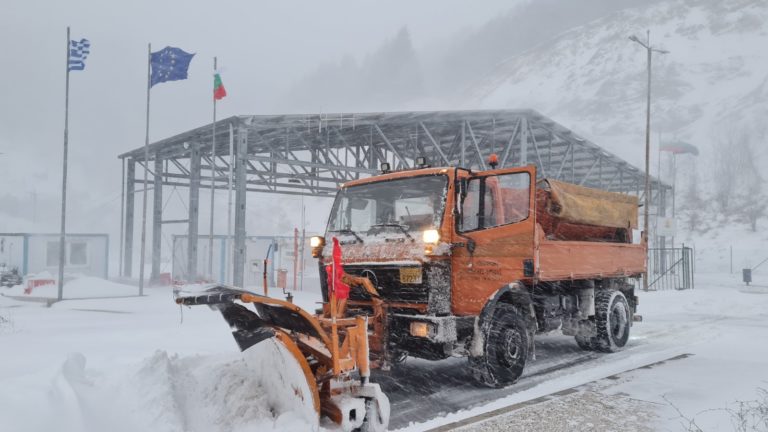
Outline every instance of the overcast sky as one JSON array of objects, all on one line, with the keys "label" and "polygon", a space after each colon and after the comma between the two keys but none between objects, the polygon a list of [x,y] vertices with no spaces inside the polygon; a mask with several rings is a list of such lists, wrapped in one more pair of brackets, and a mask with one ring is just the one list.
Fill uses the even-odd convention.
[{"label": "overcast sky", "polygon": [[[147,43],[152,42],[154,51],[170,44],[195,53],[188,81],[160,85],[153,90],[151,138],[157,139],[209,120],[212,56],[217,55],[230,96],[220,107],[221,114],[273,113],[264,102],[324,61],[336,61],[345,53],[364,54],[395,34],[401,26],[408,24],[416,47],[429,44],[465,27],[479,24],[508,8],[511,2],[499,0],[476,2],[452,0],[396,1],[351,0],[347,1],[220,1],[216,2],[164,1],[12,1],[4,0],[0,17],[0,35],[5,42],[0,84],[3,96],[0,120],[3,147],[16,147],[21,142],[60,141],[63,99],[65,26],[71,25],[73,39],[88,38],[93,43],[85,72],[73,73],[71,109],[73,151],[78,151],[76,144],[104,139],[121,142],[120,151],[140,145],[143,137]],[[31,126],[36,130],[37,139],[29,135]]]},{"label": "overcast sky", "polygon": [[[61,183],[66,27],[71,26],[73,39],[88,38],[92,44],[85,71],[71,74],[70,125],[70,192],[72,213],[95,206],[119,210],[120,168],[116,155],[144,144],[147,42],[155,51],[169,44],[197,54],[190,65],[189,80],[160,84],[152,90],[150,138],[152,142],[211,121],[212,58],[217,55],[229,96],[219,104],[219,118],[237,114],[276,114],[268,103],[321,63],[336,60],[350,53],[362,58],[407,24],[416,49],[432,45],[463,29],[478,26],[522,0],[489,0],[481,2],[453,0],[241,1],[138,1],[70,0],[66,1],[4,0],[0,4],[0,40],[4,41],[0,82],[0,168],[0,197],[11,195],[26,198],[37,192],[43,202],[39,206],[55,209]],[[90,219],[73,215],[73,229],[87,229],[76,222]]]}]

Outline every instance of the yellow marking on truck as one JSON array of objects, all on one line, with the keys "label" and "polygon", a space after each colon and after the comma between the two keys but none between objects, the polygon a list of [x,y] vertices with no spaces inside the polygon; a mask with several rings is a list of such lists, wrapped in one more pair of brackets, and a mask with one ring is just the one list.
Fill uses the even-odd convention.
[{"label": "yellow marking on truck", "polygon": [[400,269],[400,282],[404,284],[422,284],[422,272],[420,267],[405,267]]}]

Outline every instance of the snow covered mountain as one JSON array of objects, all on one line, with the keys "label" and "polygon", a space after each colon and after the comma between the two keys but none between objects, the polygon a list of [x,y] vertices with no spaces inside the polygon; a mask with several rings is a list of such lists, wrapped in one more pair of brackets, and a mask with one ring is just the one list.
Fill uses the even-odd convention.
[{"label": "snow covered mountain", "polygon": [[643,162],[646,92],[646,51],[628,38],[632,34],[644,39],[646,29],[651,30],[651,44],[671,53],[653,55],[652,106],[653,140],[683,139],[695,144],[706,153],[712,142],[737,129],[748,128],[760,133],[760,120],[768,114],[768,8],[768,2],[761,0],[674,0],[615,12],[580,27],[568,30],[548,42],[533,46],[524,53],[505,60],[471,84],[456,104],[468,107],[531,107],[584,134],[639,166]]}]

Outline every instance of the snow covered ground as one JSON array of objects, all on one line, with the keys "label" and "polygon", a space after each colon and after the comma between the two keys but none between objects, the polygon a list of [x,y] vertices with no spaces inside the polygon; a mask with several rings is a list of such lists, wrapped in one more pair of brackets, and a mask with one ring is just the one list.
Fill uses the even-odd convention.
[{"label": "snow covered ground", "polygon": [[[5,431],[132,431],[139,430],[170,431],[311,430],[309,423],[294,413],[292,405],[271,396],[275,372],[264,367],[262,373],[252,375],[220,315],[204,307],[180,308],[173,303],[170,289],[152,288],[145,297],[67,300],[47,308],[39,303],[21,302],[0,296],[0,430]],[[415,374],[435,377],[434,396],[415,394],[408,404],[422,412],[421,420],[405,421],[404,403],[393,403],[392,425],[408,431],[426,430],[515,403],[600,380],[586,390],[468,427],[464,430],[505,430],[535,424],[542,430],[588,430],[604,425],[640,430],[688,430],[688,424],[675,409],[694,420],[704,430],[732,430],[731,417],[724,408],[736,408],[736,401],[758,399],[758,388],[768,388],[768,344],[763,343],[768,329],[768,276],[756,274],[753,286],[747,289],[736,275],[699,273],[695,290],[641,293],[640,310],[646,321],[635,325],[629,348],[617,354],[602,355],[549,371],[539,365],[562,359],[558,364],[581,355],[571,338],[556,335],[541,338],[541,356],[518,383],[495,394],[462,379],[462,358],[435,363],[410,360],[402,372],[406,378]],[[112,283],[92,279],[71,281],[65,289],[90,291]],[[622,374],[615,380],[606,377],[682,353],[692,353],[691,357]],[[319,297],[316,292],[295,293],[296,303],[311,310]],[[440,408],[434,401],[453,394],[455,404]],[[618,423],[610,423],[606,415],[635,416]],[[407,392],[394,393],[392,399],[407,398]],[[462,393],[472,394],[472,401],[460,400]],[[405,377],[401,384],[408,389]]]}]

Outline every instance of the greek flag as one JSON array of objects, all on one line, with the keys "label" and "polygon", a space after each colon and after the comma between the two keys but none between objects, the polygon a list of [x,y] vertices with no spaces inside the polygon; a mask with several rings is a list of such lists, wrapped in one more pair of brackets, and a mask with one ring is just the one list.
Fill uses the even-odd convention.
[{"label": "greek flag", "polygon": [[70,44],[68,66],[69,71],[77,71],[84,70],[85,66],[84,60],[85,61],[90,52],[90,42],[86,39],[82,39],[79,41],[71,40]]}]

